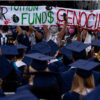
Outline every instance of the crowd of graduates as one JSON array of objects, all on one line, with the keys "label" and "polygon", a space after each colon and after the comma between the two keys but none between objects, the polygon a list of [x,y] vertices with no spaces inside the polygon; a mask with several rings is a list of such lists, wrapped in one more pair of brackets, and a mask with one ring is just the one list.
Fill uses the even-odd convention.
[{"label": "crowd of graduates", "polygon": [[65,15],[64,16],[64,24],[61,28],[59,24],[55,25],[48,26],[44,25],[43,26],[42,28],[33,26],[12,26],[4,25],[0,26],[0,100],[99,100],[100,96],[99,97],[100,87],[100,52],[100,35],[99,31],[92,31],[84,29],[79,25],[80,26],[75,27],[71,26],[67,26],[67,19]]}]

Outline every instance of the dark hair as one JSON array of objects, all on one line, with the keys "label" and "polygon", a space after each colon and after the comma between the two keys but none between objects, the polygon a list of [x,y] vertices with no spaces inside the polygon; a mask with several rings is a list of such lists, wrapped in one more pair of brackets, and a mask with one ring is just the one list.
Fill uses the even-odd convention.
[{"label": "dark hair", "polygon": [[2,26],[2,28],[0,28],[6,32],[8,31],[8,26],[6,25],[7,26]]}]

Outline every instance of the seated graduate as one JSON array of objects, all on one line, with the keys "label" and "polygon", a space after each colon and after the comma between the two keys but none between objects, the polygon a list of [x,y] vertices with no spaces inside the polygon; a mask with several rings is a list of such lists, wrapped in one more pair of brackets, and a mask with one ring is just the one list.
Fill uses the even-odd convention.
[{"label": "seated graduate", "polygon": [[18,69],[22,72],[24,71],[24,67],[26,67],[26,64],[22,61],[27,50],[27,47],[26,46],[21,44],[18,44],[16,45],[18,50],[18,55],[16,57],[15,66],[19,68]]},{"label": "seated graduate", "polygon": [[10,91],[14,92],[16,90],[19,80],[20,82],[20,77],[18,75],[17,70],[13,65],[14,60],[15,61],[17,53],[18,55],[17,47],[13,45],[8,46],[10,45],[3,45],[5,46],[0,46],[2,55],[4,55],[8,61],[9,63],[10,64],[11,64],[13,69],[9,75],[5,78],[3,83],[4,83],[3,87],[4,91],[7,91],[5,92]]},{"label": "seated graduate", "polygon": [[55,59],[49,56],[44,55],[39,53],[34,53],[32,54],[28,54],[24,56],[31,58],[32,59],[33,59],[31,66],[29,69],[29,71],[33,74],[30,79],[29,81],[31,85],[33,85],[31,89],[31,90],[33,93],[34,94],[39,98],[45,99],[48,100],[61,100],[59,88],[56,77],[56,74],[49,71],[48,67],[48,63],[47,61],[51,59]]},{"label": "seated graduate", "polygon": [[26,69],[27,69],[27,65],[22,61],[24,57],[25,53],[26,55],[27,47],[26,46],[21,44],[17,44],[16,46],[18,51],[18,55],[16,55],[16,59],[13,63],[14,68],[15,67],[17,74],[18,75],[21,82],[20,85],[23,85],[28,83],[28,80],[23,77],[23,74]]},{"label": "seated graduate", "polygon": [[65,93],[63,97],[63,100],[80,100],[81,97],[88,94],[89,93],[95,88],[94,76],[92,70],[100,65],[99,63],[94,62],[86,60],[77,60],[77,61],[69,65],[71,66],[75,69],[75,73],[73,79],[72,86],[70,91]]},{"label": "seated graduate", "polygon": [[4,82],[5,80],[12,71],[13,69],[13,67],[8,61],[5,57],[6,56],[1,55],[3,56],[0,56],[0,97],[6,96],[4,94],[4,90],[3,85],[5,88],[5,83]]}]

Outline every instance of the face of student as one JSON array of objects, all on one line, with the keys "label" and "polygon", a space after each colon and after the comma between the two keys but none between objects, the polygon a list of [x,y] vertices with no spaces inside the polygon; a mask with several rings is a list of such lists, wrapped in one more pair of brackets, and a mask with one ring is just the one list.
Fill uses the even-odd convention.
[{"label": "face of student", "polygon": [[53,33],[57,33],[58,31],[58,27],[56,25],[52,25],[50,28],[50,32]]}]

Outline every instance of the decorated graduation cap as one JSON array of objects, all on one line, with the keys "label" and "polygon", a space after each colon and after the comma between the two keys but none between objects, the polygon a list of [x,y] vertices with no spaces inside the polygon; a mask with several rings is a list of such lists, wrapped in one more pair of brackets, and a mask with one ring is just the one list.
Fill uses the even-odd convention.
[{"label": "decorated graduation cap", "polygon": [[77,59],[81,58],[81,59],[85,57],[86,56],[86,52],[85,49],[91,44],[85,44],[81,42],[77,41],[73,41],[75,42],[69,43],[70,44],[66,45],[66,49],[71,50],[72,51],[72,55]]},{"label": "decorated graduation cap", "polygon": [[48,42],[43,41],[41,42],[36,44],[32,46],[32,50],[34,51],[38,51],[36,52],[46,54],[50,53],[51,50],[48,44],[46,43]]},{"label": "decorated graduation cap", "polygon": [[7,75],[12,71],[13,67],[8,61],[5,57],[6,56],[0,56],[0,78],[2,78],[2,79],[6,78]]},{"label": "decorated graduation cap", "polygon": [[92,73],[92,70],[100,65],[100,63],[92,62],[94,61],[82,60],[77,60],[77,61],[69,65],[70,66],[75,68],[76,69],[76,73],[80,76],[84,78],[85,78],[89,77]]},{"label": "decorated graduation cap", "polygon": [[18,55],[17,47],[13,45],[3,45],[5,46],[0,46],[2,55]]},{"label": "decorated graduation cap", "polygon": [[39,53],[32,53],[34,54],[30,54],[24,55],[27,57],[33,59],[31,66],[37,70],[44,70],[47,66],[48,68],[48,64],[47,61],[55,58],[48,56],[47,56],[43,54]]},{"label": "decorated graduation cap", "polygon": [[72,51],[71,51],[67,49],[65,48],[67,47],[63,47],[60,49],[62,53],[63,54],[70,60],[72,60]]},{"label": "decorated graduation cap", "polygon": [[50,40],[46,43],[50,46],[51,49],[50,54],[51,56],[54,55],[59,48],[59,47],[54,41]]}]

